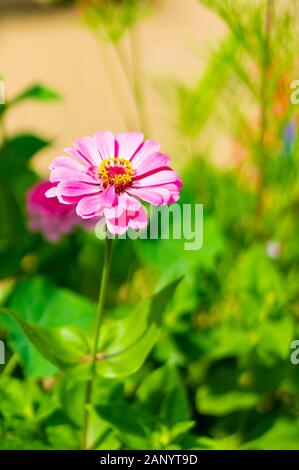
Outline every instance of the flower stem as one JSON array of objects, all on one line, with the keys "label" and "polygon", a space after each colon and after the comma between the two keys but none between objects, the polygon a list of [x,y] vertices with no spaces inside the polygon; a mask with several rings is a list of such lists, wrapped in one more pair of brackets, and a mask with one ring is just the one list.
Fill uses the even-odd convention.
[{"label": "flower stem", "polygon": [[137,30],[136,27],[131,29],[129,34],[132,63],[132,71],[129,62],[127,59],[125,51],[121,43],[114,43],[114,49],[128,86],[135,104],[139,124],[141,128],[146,135],[149,135],[149,125],[145,107],[145,103],[142,85],[142,81],[144,78],[141,68],[141,57],[139,43],[139,39],[137,36]]},{"label": "flower stem", "polygon": [[103,315],[107,294],[107,290],[112,258],[112,250],[113,240],[106,236],[105,256],[98,302],[96,313],[96,320],[95,331],[91,363],[91,376],[86,385],[83,416],[83,424],[82,447],[84,449],[88,449],[88,441],[87,443],[90,412],[87,406],[91,404],[92,400],[93,383],[96,375],[96,364],[100,331],[103,319]]},{"label": "flower stem", "polygon": [[120,113],[122,114],[122,118],[126,128],[130,130],[134,128],[134,124],[128,112],[125,100],[123,96],[122,91],[119,80],[116,76],[111,63],[111,58],[106,49],[107,48],[106,44],[102,45],[100,41],[98,41],[98,45],[100,49],[100,52],[109,83],[112,89],[116,101],[120,108]]},{"label": "flower stem", "polygon": [[125,52],[124,50],[119,43],[113,43],[115,54],[127,84],[131,96],[137,112],[136,117],[138,120],[138,124],[141,128],[142,127],[142,123],[141,119],[140,112],[136,98],[135,87],[133,81],[134,81],[132,75],[127,58],[125,56]]},{"label": "flower stem", "polygon": [[142,82],[144,75],[142,69],[140,47],[140,40],[138,36],[137,26],[136,26],[130,30],[130,41],[132,58],[133,70],[133,81],[134,91],[136,106],[138,113],[140,123],[144,133],[148,136],[150,135],[149,123],[148,118],[145,100],[144,90],[142,86]]}]

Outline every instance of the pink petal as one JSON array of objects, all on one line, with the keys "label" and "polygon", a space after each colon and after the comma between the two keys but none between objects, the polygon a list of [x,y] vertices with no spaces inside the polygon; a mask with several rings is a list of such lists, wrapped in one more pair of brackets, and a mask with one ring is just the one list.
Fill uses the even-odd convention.
[{"label": "pink petal", "polygon": [[65,182],[59,183],[59,184],[57,188],[57,194],[61,196],[74,197],[78,196],[82,196],[90,194],[95,194],[100,192],[100,187],[97,185],[93,185],[81,182],[68,181],[69,182]]},{"label": "pink petal", "polygon": [[143,161],[149,156],[160,151],[160,144],[154,141],[147,140],[144,143],[131,159],[133,164],[136,169],[140,165],[142,165]]},{"label": "pink petal", "polygon": [[138,212],[141,207],[141,203],[139,201],[125,193],[116,196],[113,207],[105,208],[104,210],[104,214],[107,219],[120,219],[125,211],[127,218],[134,218]]},{"label": "pink petal", "polygon": [[115,235],[123,235],[128,229],[130,217],[127,214],[125,210],[120,217],[116,218],[106,219],[107,229],[108,227],[109,232]]},{"label": "pink petal", "polygon": [[115,190],[113,186],[109,186],[106,190],[99,194],[95,196],[86,197],[80,200],[77,206],[76,211],[79,216],[83,218],[90,218],[95,216],[102,211],[105,207],[109,207],[113,205],[115,198]]},{"label": "pink petal", "polygon": [[97,148],[102,159],[113,158],[115,157],[115,139],[113,133],[109,131],[105,131],[103,132],[99,132],[95,134],[94,138]]},{"label": "pink petal", "polygon": [[129,133],[118,134],[115,138],[117,145],[117,157],[125,159],[130,160],[138,149],[142,144],[144,140],[144,135],[139,132],[133,132]]},{"label": "pink petal", "polygon": [[168,204],[170,204],[176,202],[180,199],[180,190],[182,186],[182,183],[180,179],[177,183],[168,184],[164,186],[163,187],[163,188],[168,190],[170,194],[170,198],[168,202]]},{"label": "pink petal", "polygon": [[141,205],[141,203],[137,200],[126,193],[122,193],[119,197],[118,199],[120,206],[121,206],[128,211],[136,212],[140,209]]},{"label": "pink petal", "polygon": [[148,224],[148,218],[147,213],[143,207],[141,207],[138,213],[135,217],[135,218],[130,220],[129,223],[129,227],[130,227],[135,230],[142,230],[146,228]]},{"label": "pink petal", "polygon": [[133,188],[129,190],[130,194],[139,198],[151,204],[156,205],[161,205],[165,204],[165,197],[166,193],[164,189],[161,194],[161,191],[154,189],[143,189],[145,188],[133,189]]},{"label": "pink petal", "polygon": [[64,156],[60,156],[55,158],[52,162],[49,169],[53,170],[57,168],[64,168],[77,171],[81,171],[84,170],[84,166],[79,162],[73,158]]},{"label": "pink petal", "polygon": [[130,188],[129,193],[151,204],[156,205],[163,205],[170,204],[177,201],[180,197],[179,188],[174,184],[170,185],[149,187],[143,188]]},{"label": "pink petal", "polygon": [[170,190],[171,191],[179,191],[182,187],[182,182],[180,178],[178,178],[178,180],[176,182],[172,183],[170,183],[163,185],[163,187]]},{"label": "pink petal", "polygon": [[145,177],[141,176],[140,179],[137,176],[136,181],[134,178],[134,187],[145,187],[157,185],[163,185],[169,183],[174,183],[178,181],[180,181],[180,179],[176,172],[170,169],[166,169],[164,170],[155,172]]},{"label": "pink petal", "polygon": [[[141,176],[153,171],[158,171],[163,168],[167,167],[170,162],[170,160],[168,156],[162,153],[155,153],[147,156],[136,166],[136,176],[141,177]],[[135,167],[135,160],[133,160],[134,164]]]},{"label": "pink petal", "polygon": [[54,182],[69,181],[79,181],[94,184],[98,182],[96,178],[84,172],[71,170],[67,168],[61,167],[57,167],[51,171],[50,177],[50,181],[54,183]]},{"label": "pink petal", "polygon": [[45,196],[48,198],[58,197],[57,196],[57,187],[53,187],[51,188],[45,192]]},{"label": "pink petal", "polygon": [[100,155],[95,142],[93,138],[88,136],[81,139],[75,142],[73,147],[64,149],[69,154],[77,158],[89,166],[99,166],[101,159]]},{"label": "pink petal", "polygon": [[113,205],[113,206],[104,209],[104,214],[107,219],[115,219],[120,217],[125,210],[125,208],[118,203],[119,196],[117,194]]},{"label": "pink petal", "polygon": [[82,198],[82,196],[70,196],[62,195],[58,193],[57,197],[60,204],[63,205],[75,205],[79,203]]}]

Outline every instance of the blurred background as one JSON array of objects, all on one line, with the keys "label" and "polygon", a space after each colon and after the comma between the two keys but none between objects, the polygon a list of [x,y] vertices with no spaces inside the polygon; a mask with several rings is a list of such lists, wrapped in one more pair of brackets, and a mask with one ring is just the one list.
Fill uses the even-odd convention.
[{"label": "blurred background", "polygon": [[[91,449],[299,449],[299,362],[297,340],[299,336],[299,197],[298,90],[299,68],[298,0],[83,0],[63,2],[0,0],[0,75],[6,87],[6,102],[0,106],[0,312],[0,334],[6,346],[6,364],[0,366],[0,449],[78,449],[81,445],[84,385],[73,372],[62,374],[61,353],[54,362],[40,342],[37,348],[28,340],[24,326],[49,330],[75,327],[90,340],[94,327],[94,314],[104,255],[104,244],[79,221],[72,206],[67,209],[54,200],[51,207],[45,197],[49,162],[79,137],[101,130],[143,130],[147,138],[159,140],[183,180],[180,204],[204,204],[203,248],[193,251],[185,251],[185,240],[116,240],[103,329],[103,351],[118,351],[115,361],[101,360],[93,397],[93,426],[87,439]],[[154,342],[146,336],[154,330]],[[145,306],[150,296],[150,315]]]},{"label": "blurred background", "polygon": [[[29,103],[15,112],[7,121],[7,129],[13,132],[22,129],[35,129],[41,133],[51,135],[55,140],[50,150],[44,150],[42,157],[38,163],[40,171],[46,173],[49,161],[53,155],[72,142],[80,135],[88,135],[100,129],[112,129],[118,132],[126,127],[117,101],[110,86],[109,75],[105,69],[107,60],[103,60],[98,42],[92,34],[82,26],[82,17],[73,2],[57,2],[17,0],[1,0],[1,29],[0,34],[1,72],[5,79],[8,96],[17,94],[31,82],[42,82],[59,91],[63,97],[62,102],[45,108]],[[161,91],[165,78],[172,78],[192,84],[198,79],[198,73],[203,70],[208,60],[208,50],[223,34],[225,26],[214,14],[195,0],[185,2],[181,0],[158,0],[154,2],[155,15],[149,15],[138,26],[139,39],[142,50],[142,65],[145,78],[143,82],[146,104],[151,124],[151,137],[162,140],[168,151],[176,149],[173,141],[176,137],[173,127],[174,123],[165,97]],[[132,129],[138,129],[138,122],[134,105],[124,74],[112,46],[104,43],[100,47],[105,49],[102,56],[108,56],[120,87],[123,91],[125,106],[133,111]],[[128,39],[124,38],[123,47],[129,49]],[[24,123],[24,112],[27,118]]]}]

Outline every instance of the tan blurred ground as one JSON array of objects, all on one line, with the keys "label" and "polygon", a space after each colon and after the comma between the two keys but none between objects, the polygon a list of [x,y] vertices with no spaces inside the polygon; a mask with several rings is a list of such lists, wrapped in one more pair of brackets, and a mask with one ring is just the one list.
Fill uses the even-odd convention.
[{"label": "tan blurred ground", "polygon": [[[28,104],[20,106],[11,113],[8,119],[7,127],[9,132],[20,130],[36,130],[45,136],[49,136],[55,139],[54,145],[38,158],[40,172],[46,172],[49,159],[61,152],[61,148],[69,145],[78,137],[103,129],[121,131],[125,129],[118,104],[115,100],[97,44],[90,32],[85,29],[78,15],[72,10],[55,11],[51,13],[27,13],[17,12],[0,15],[0,74],[5,77],[8,96],[12,96],[32,82],[42,82],[59,91],[64,98],[62,103],[55,104]],[[139,27],[139,36],[143,54],[143,63],[146,80],[146,97],[151,125],[151,136],[162,141],[165,150],[173,151],[172,108],[161,96],[158,85],[166,77],[172,77],[191,83],[198,78],[206,63],[209,47],[216,43],[223,32],[223,25],[196,0],[161,0],[161,5],[154,15],[142,22]],[[131,97],[125,80],[114,53],[109,46],[105,46],[115,68],[115,73],[127,104],[136,119]]]}]

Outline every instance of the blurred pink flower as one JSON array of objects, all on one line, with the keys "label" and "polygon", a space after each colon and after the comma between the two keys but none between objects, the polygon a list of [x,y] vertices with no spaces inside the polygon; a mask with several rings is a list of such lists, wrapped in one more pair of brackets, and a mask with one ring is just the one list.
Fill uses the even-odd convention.
[{"label": "blurred pink flower", "polygon": [[138,198],[156,206],[174,203],[180,198],[180,191],[182,184],[179,175],[169,167],[170,160],[168,156],[160,152],[160,145],[153,141],[145,141],[142,133],[136,132],[114,135],[110,131],[96,133],[93,137],[85,137],[77,141],[72,148],[64,149],[69,156],[59,156],[52,162],[51,167],[50,182],[57,184],[45,193],[50,198],[57,198],[64,205],[75,204],[77,214],[85,220],[96,216],[105,217],[108,229],[112,234],[124,234],[129,227],[136,229],[144,229],[148,223],[147,214]]},{"label": "blurred pink flower", "polygon": [[[51,242],[56,242],[65,234],[72,232],[77,226],[82,225],[82,220],[77,216],[75,206],[73,205],[65,205],[60,203],[57,198],[46,198],[45,193],[49,190],[55,188],[58,184],[47,181],[43,181],[36,184],[27,194],[27,211],[29,218],[28,226],[30,230],[36,232],[40,231],[47,240]],[[93,228],[95,224],[95,220],[91,220],[88,228]]]}]

